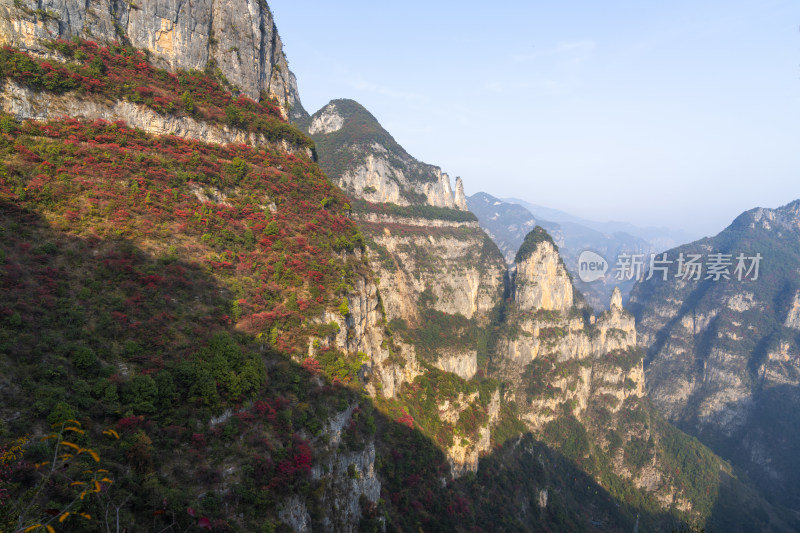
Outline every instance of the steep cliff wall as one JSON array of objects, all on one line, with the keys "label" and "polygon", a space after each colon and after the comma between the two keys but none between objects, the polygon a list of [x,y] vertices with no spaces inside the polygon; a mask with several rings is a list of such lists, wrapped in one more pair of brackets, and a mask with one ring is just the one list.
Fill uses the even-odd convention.
[{"label": "steep cliff wall", "polygon": [[549,242],[543,242],[535,251],[523,258],[518,256],[516,266],[515,299],[521,308],[530,310],[541,309],[548,311],[568,311],[573,305],[573,290],[570,278],[560,257],[556,252],[554,245]]},{"label": "steep cliff wall", "polygon": [[[489,327],[491,313],[502,297],[505,265],[495,246],[482,231],[474,227],[474,222],[456,222],[443,220],[379,215],[372,213],[359,216],[360,226],[365,235],[371,266],[378,276],[381,299],[393,337],[396,354],[382,363],[377,372],[381,377],[381,392],[387,397],[397,397],[402,401],[417,402],[414,391],[422,383],[428,383],[434,369],[457,376],[457,380],[471,381],[485,365],[486,352],[481,329]],[[491,427],[498,421],[499,395],[490,403],[479,403],[476,392],[450,398],[437,389],[431,392],[431,399],[436,402],[435,417],[431,430],[441,434],[443,426],[457,432],[452,444],[443,446],[455,477],[477,469],[479,457],[491,449]],[[476,429],[459,434],[461,417],[464,412],[477,413],[486,420]]]},{"label": "steep cliff wall", "polygon": [[289,70],[272,14],[265,3],[254,0],[205,0],[189,3],[142,0],[135,3],[106,0],[90,4],[71,0],[16,0],[1,0],[0,5],[0,45],[11,45],[36,53],[50,53],[41,40],[80,38],[105,42],[121,40],[150,53],[151,60],[169,70],[219,68],[231,85],[257,101],[263,94],[276,98],[286,114],[292,109],[292,117],[304,117],[295,79]]},{"label": "steep cliff wall", "polygon": [[497,304],[498,296],[502,294],[504,269],[492,253],[492,248],[481,231],[475,229],[468,223],[439,226],[437,220],[423,221],[393,217],[384,222],[361,222],[362,226],[374,245],[371,256],[378,260],[373,263],[378,270],[388,320],[401,319],[414,321],[418,317],[416,306],[421,295],[426,290],[430,293],[432,308],[443,313],[461,315],[468,319],[485,315]]},{"label": "steep cliff wall", "polygon": [[[470,384],[486,364],[486,344],[482,328],[489,326],[491,313],[501,300],[506,269],[499,252],[467,210],[462,181],[459,177],[453,190],[449,176],[436,167],[417,161],[403,149],[366,109],[351,100],[335,100],[313,115],[307,123],[308,132],[316,142],[320,164],[334,181],[353,199],[354,215],[364,233],[371,265],[378,277],[378,294],[392,333],[390,356],[376,361],[372,368],[370,390],[382,397],[413,405],[417,401],[412,391],[433,379],[455,379],[464,389],[460,395],[452,397],[437,390],[430,392],[437,413],[425,430],[442,435],[449,431],[461,431],[460,418],[463,414],[476,412],[486,419],[481,426],[462,433],[451,444],[443,444],[454,475],[476,470],[479,456],[490,449],[490,427],[497,422],[498,405],[479,401]],[[429,414],[411,410],[428,419]]]},{"label": "steep cliff wall", "polygon": [[[320,485],[318,490],[320,497],[315,509],[309,509],[305,499],[298,497],[291,498],[283,507],[280,518],[297,532],[310,531],[316,527],[325,531],[348,532],[359,531],[359,523],[362,517],[363,505],[376,505],[380,497],[380,482],[377,477],[375,444],[370,440],[356,450],[349,449],[342,439],[346,427],[353,422],[353,416],[362,410],[358,405],[354,404],[330,419],[323,430],[327,443],[321,460],[317,461],[311,470],[311,478]],[[318,516],[316,520],[312,519],[311,511]]]},{"label": "steep cliff wall", "polygon": [[[646,368],[649,395],[666,417],[710,445],[713,449],[745,470],[773,500],[800,509],[800,494],[794,481],[800,473],[800,466],[792,449],[800,440],[793,428],[800,422],[796,415],[800,406],[800,346],[797,336],[797,272],[800,267],[800,202],[796,201],[778,209],[754,209],[743,214],[719,235],[668,251],[669,259],[698,255],[703,271],[697,276],[677,272],[677,264],[672,264],[666,280],[658,275],[638,284],[631,294],[630,307],[636,316],[641,343],[647,349]],[[722,254],[724,275],[716,277],[706,269],[714,254]],[[761,257],[757,269],[750,270],[757,256]],[[742,255],[744,269],[736,272]]]},{"label": "steep cliff wall", "polygon": [[[640,355],[635,354],[636,336],[633,317],[621,307],[619,290],[614,292],[609,310],[598,317],[585,317],[579,308],[572,306],[572,286],[555,249],[550,241],[540,240],[529,253],[519,255],[515,280],[515,298],[512,308],[508,310],[507,333],[502,338],[500,352],[505,354],[498,364],[499,375],[514,384],[507,397],[520,405],[522,417],[534,429],[541,429],[546,423],[563,416],[563,408],[579,420],[583,420],[592,401],[602,396],[612,395],[620,402],[611,409],[614,413],[628,397],[641,398],[644,393],[644,374]],[[618,358],[624,359],[623,365],[612,364]]]}]

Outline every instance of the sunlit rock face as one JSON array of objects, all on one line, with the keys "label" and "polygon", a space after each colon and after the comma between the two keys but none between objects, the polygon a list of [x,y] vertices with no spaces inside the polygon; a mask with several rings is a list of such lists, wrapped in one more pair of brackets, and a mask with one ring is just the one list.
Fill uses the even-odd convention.
[{"label": "sunlit rock face", "polygon": [[515,288],[516,300],[521,310],[534,310],[539,309],[561,311],[569,310],[573,304],[573,289],[569,275],[553,245],[548,242],[542,242],[531,254],[520,261],[516,265],[516,284]]},{"label": "sunlit rock face", "polygon": [[[290,72],[273,17],[266,3],[255,0],[201,0],[189,3],[142,0],[135,2],[115,2],[104,0],[88,4],[74,0],[45,0],[41,2],[3,0],[0,4],[0,45],[10,45],[36,53],[50,53],[41,40],[78,37],[103,43],[124,39],[135,47],[149,52],[151,60],[157,65],[170,70],[185,69],[218,69],[231,85],[252,99],[258,100],[263,95],[277,99],[286,116],[298,117],[307,116],[301,105],[294,75]],[[46,17],[37,16],[37,11],[50,14]]]},{"label": "sunlit rock face", "polygon": [[454,190],[449,176],[438,167],[421,162],[407,153],[364,107],[353,100],[333,100],[314,114],[309,121],[308,132],[317,143],[320,163],[330,178],[355,198],[375,203],[390,203],[402,206],[425,205],[467,211],[466,199],[461,180],[457,178]]}]

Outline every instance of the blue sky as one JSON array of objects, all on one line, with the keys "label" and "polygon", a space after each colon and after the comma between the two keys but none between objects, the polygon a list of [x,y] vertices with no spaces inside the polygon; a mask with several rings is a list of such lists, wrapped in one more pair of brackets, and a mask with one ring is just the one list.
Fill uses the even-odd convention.
[{"label": "blue sky", "polygon": [[661,225],[714,235],[742,211],[754,207],[778,207],[800,196],[800,3],[787,0],[759,0],[643,2],[639,1],[485,2],[340,2],[269,0],[306,110],[312,113],[334,98],[352,98],[365,106],[412,156],[463,177],[468,195],[482,190],[499,197],[512,196],[598,220],[624,220],[640,225]]}]

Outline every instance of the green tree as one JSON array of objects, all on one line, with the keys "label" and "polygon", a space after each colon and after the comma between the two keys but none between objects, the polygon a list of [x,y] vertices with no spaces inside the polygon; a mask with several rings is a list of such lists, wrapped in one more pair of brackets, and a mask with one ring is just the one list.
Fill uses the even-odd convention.
[{"label": "green tree", "polygon": [[349,304],[348,300],[345,296],[342,300],[341,304],[339,306],[339,312],[342,316],[346,316],[350,314]]},{"label": "green tree", "polygon": [[158,396],[158,388],[156,382],[151,376],[147,375],[141,376],[136,376],[126,385],[123,396],[125,403],[130,405],[135,412],[143,414],[151,414],[156,412],[156,404]]}]

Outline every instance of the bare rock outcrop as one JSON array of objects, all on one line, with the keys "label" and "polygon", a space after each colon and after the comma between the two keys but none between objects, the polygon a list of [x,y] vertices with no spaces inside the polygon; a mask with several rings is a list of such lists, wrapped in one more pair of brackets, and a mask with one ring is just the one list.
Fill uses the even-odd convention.
[{"label": "bare rock outcrop", "polygon": [[544,241],[539,243],[531,253],[519,259],[516,265],[515,299],[522,310],[545,310],[564,311],[570,309],[573,304],[573,289],[570,277],[557,251],[551,242]]},{"label": "bare rock outcrop", "polygon": [[35,53],[45,54],[49,52],[42,44],[42,40],[81,38],[102,42],[123,41],[148,52],[153,62],[169,70],[218,68],[230,83],[252,99],[258,100],[262,94],[276,98],[287,117],[307,116],[301,105],[294,75],[290,72],[272,13],[266,3],[255,0],[200,0],[192,2],[163,2],[155,0],[138,0],[134,3],[100,0],[90,4],[76,0],[0,0],[0,45],[10,45]]}]

